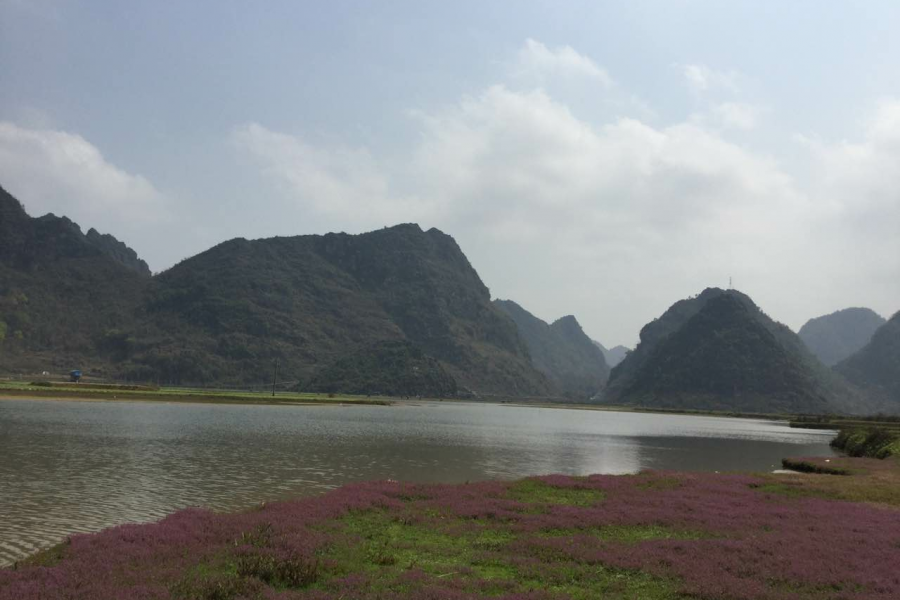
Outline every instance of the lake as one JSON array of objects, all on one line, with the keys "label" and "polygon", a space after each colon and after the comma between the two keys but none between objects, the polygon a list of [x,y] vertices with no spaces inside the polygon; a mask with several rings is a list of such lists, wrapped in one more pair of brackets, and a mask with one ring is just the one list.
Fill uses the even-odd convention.
[{"label": "lake", "polygon": [[832,456],[828,443],[835,432],[791,429],[782,421],[528,407],[508,405],[428,402],[390,406],[302,406],[187,404],[140,402],[83,402],[0,399],[0,564],[8,564],[78,532],[92,532],[119,523],[152,521],[183,507],[199,505],[219,510],[233,510],[276,499],[321,492],[352,481],[390,479],[423,482],[452,482],[516,478],[538,474],[634,473],[644,469],[721,471],[736,470],[770,471],[779,468],[782,456]]}]

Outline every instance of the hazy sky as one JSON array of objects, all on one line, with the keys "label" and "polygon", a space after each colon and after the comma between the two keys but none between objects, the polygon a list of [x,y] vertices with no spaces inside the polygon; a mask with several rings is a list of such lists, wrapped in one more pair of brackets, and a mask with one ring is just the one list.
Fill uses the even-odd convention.
[{"label": "hazy sky", "polygon": [[677,300],[712,286],[727,287],[729,276],[771,316],[797,329],[806,319],[849,306],[868,306],[888,317],[900,306],[900,2],[747,1],[496,2],[474,1],[297,2],[0,0],[0,181],[35,217],[50,211],[125,240],[158,271],[225,239],[347,231],[352,234],[406,221],[453,234],[495,297],[512,298],[545,321],[574,313],[590,335],[609,346],[636,343],[639,328]]}]

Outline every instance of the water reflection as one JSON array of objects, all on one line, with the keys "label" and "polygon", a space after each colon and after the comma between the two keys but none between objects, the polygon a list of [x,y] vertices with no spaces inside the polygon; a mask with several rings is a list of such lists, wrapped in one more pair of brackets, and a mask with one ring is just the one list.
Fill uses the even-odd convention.
[{"label": "water reflection", "polygon": [[226,511],[282,497],[319,492],[352,481],[388,478],[424,482],[457,482],[555,472],[574,474],[635,472],[644,468],[694,470],[772,470],[785,455],[829,455],[830,432],[791,430],[785,424],[768,421],[446,403],[385,407],[310,407],[60,402],[0,400],[0,563],[10,562],[76,532],[94,531],[117,523],[153,520],[179,508],[196,504]]}]

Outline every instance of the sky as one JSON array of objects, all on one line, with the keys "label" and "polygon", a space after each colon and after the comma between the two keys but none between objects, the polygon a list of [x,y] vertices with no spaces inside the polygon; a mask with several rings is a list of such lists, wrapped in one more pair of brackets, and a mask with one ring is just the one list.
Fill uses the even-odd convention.
[{"label": "sky", "polygon": [[867,306],[887,317],[900,309],[900,35],[900,4],[892,0],[867,2],[670,0],[660,1],[441,1],[323,2],[0,0],[0,182],[35,217],[52,211],[130,244],[156,273],[227,239],[367,231],[407,221],[452,234],[495,297],[512,299],[546,322],[573,313],[590,336],[608,346],[636,344],[640,328],[680,299],[732,282],[773,318],[797,330],[807,319],[852,306]]}]

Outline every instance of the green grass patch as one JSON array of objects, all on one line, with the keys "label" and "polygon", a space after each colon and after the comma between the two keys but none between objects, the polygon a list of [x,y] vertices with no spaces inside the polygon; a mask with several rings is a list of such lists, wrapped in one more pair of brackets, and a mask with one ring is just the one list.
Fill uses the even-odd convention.
[{"label": "green grass patch", "polygon": [[833,466],[829,464],[824,464],[820,461],[814,462],[808,460],[785,458],[782,461],[782,466],[786,469],[806,473],[810,473],[832,475],[850,475],[853,473],[848,469],[837,466]]},{"label": "green grass patch", "polygon": [[587,565],[576,563],[555,563],[551,569],[542,570],[540,577],[528,578],[527,574],[522,580],[521,590],[526,591],[545,591],[557,594],[563,594],[574,600],[616,599],[667,600],[684,597],[678,593],[678,584],[674,581],[657,577],[641,572],[611,568],[600,565]]},{"label": "green grass patch", "polygon": [[[464,519],[411,523],[381,509],[352,513],[342,518],[332,533],[345,535],[344,541],[333,544],[324,558],[332,565],[331,580],[351,574],[365,573],[371,588],[397,594],[411,591],[404,579],[405,574],[421,570],[433,581],[451,578],[471,592],[486,596],[542,590],[567,596],[574,600],[602,598],[636,598],[647,599],[678,598],[676,582],[644,573],[565,561],[544,562],[537,572],[512,564],[508,546],[517,537],[501,524],[477,523]],[[595,531],[600,538],[618,542],[633,543],[653,539],[694,539],[700,535],[694,532],[681,532],[657,526],[611,527]],[[556,488],[535,480],[526,480],[516,493],[539,502],[562,498],[567,504],[597,502],[597,493],[558,496],[562,492],[595,492],[591,490]],[[322,589],[330,589],[326,579],[313,586]]]},{"label": "green grass patch", "polygon": [[709,538],[710,534],[706,532],[678,529],[657,525],[645,525],[623,526],[616,526],[564,529],[554,529],[545,531],[542,535],[549,537],[567,537],[581,535],[588,535],[604,541],[611,541],[626,544],[633,544],[653,540],[693,540]]},{"label": "green grass patch", "polygon": [[415,568],[434,575],[444,575],[468,568],[483,572],[482,576],[492,578],[508,571],[496,564],[479,562],[478,555],[498,551],[514,539],[514,535],[505,529],[497,529],[463,520],[451,520],[447,523],[412,523],[399,519],[384,511],[378,510],[351,514],[341,519],[339,531],[347,535],[347,544],[337,544],[330,554],[350,572],[371,571],[386,567],[404,570]]},{"label": "green grass patch", "polygon": [[603,492],[595,489],[575,487],[562,487],[551,485],[537,479],[524,479],[510,485],[507,492],[507,497],[526,504],[555,505],[582,506],[592,506],[603,500],[604,496]]}]

